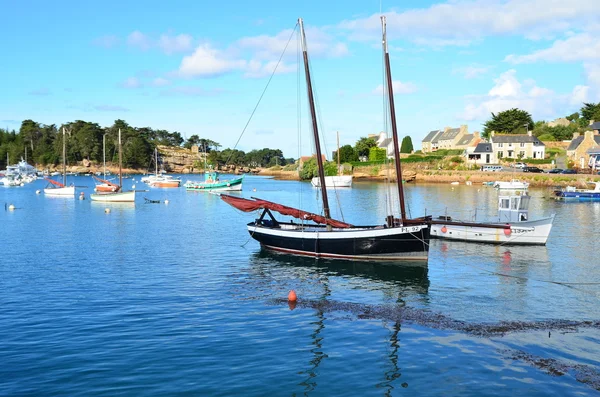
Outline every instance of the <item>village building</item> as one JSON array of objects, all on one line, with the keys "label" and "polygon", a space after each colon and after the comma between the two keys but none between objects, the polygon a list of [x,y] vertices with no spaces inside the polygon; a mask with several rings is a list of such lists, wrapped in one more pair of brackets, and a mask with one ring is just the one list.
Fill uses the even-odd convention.
[{"label": "village building", "polygon": [[465,150],[470,146],[474,146],[474,141],[479,140],[479,133],[468,134],[468,125],[462,125],[457,128],[445,127],[444,130],[434,130],[429,132],[422,141],[421,149],[423,153],[430,153],[442,149],[447,149],[452,150],[461,149]]},{"label": "village building", "polygon": [[492,132],[489,140],[492,145],[492,149],[497,159],[500,160],[504,158],[513,159],[544,159],[545,155],[545,145],[536,137],[532,135],[532,131],[528,131],[528,134],[496,134]]},{"label": "village building", "polygon": [[587,132],[586,130],[582,136],[578,133],[574,133],[573,137],[567,149],[567,157],[574,162],[577,167],[582,168],[590,167],[594,169],[599,168],[600,164],[600,122],[590,123]]},{"label": "village building", "polygon": [[497,164],[498,161],[492,147],[492,144],[487,142],[479,142],[477,145],[468,147],[466,151],[467,162],[472,164],[481,165],[493,164]]}]

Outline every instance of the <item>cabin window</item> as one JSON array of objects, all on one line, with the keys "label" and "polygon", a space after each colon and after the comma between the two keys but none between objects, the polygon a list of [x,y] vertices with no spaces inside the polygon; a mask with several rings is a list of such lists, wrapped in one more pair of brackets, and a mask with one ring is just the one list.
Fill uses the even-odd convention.
[{"label": "cabin window", "polygon": [[517,210],[518,208],[518,199],[516,198],[512,198],[511,201],[511,209],[513,210]]},{"label": "cabin window", "polygon": [[520,206],[519,205],[519,210],[527,210],[530,197],[525,195],[521,197]]},{"label": "cabin window", "polygon": [[508,209],[509,207],[510,202],[508,198],[504,199],[505,198],[501,199],[500,200],[500,208],[504,209]]}]

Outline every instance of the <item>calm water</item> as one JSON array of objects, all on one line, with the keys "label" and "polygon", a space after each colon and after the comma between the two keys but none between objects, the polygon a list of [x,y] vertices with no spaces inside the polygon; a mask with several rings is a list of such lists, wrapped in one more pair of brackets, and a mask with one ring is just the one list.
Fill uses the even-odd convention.
[{"label": "calm water", "polygon": [[[262,253],[257,243],[249,238],[245,225],[254,215],[238,212],[213,195],[181,189],[158,189],[139,194],[134,206],[45,197],[34,193],[45,186],[44,180],[19,188],[0,188],[0,204],[15,204],[17,211],[0,211],[0,395],[362,395],[595,395],[594,378],[600,370],[600,331],[595,328],[545,329],[549,320],[600,321],[600,265],[597,227],[600,223],[600,203],[562,203],[544,198],[544,190],[532,190],[531,219],[557,213],[547,247],[501,247],[432,241],[428,266],[317,260]],[[407,200],[412,216],[448,214],[464,218],[495,215],[497,191],[479,186],[407,185]],[[385,184],[357,183],[354,188],[336,192],[344,210],[333,209],[334,215],[356,224],[382,223],[386,213]],[[316,211],[316,192],[306,183],[246,176],[242,197],[255,196]],[[475,329],[504,321],[525,322],[544,328],[480,336],[456,325],[468,325]],[[300,303],[292,311],[285,299],[290,288],[296,290]],[[550,359],[564,370],[559,374],[539,364],[541,359]],[[87,185],[86,195],[92,192],[92,177],[75,177],[76,185]],[[143,197],[170,203],[145,204]],[[398,313],[413,313],[399,321]]]}]

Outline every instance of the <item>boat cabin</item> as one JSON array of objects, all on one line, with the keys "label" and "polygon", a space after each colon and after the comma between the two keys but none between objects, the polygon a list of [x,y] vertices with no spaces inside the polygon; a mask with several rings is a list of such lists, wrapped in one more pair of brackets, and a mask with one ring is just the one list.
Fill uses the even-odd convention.
[{"label": "boat cabin", "polygon": [[521,195],[501,195],[498,199],[498,211],[499,221],[504,223],[521,222],[528,220],[528,210],[529,202],[531,197],[525,193]]},{"label": "boat cabin", "polygon": [[219,181],[218,174],[216,171],[213,171],[205,173],[205,183],[214,183]]}]

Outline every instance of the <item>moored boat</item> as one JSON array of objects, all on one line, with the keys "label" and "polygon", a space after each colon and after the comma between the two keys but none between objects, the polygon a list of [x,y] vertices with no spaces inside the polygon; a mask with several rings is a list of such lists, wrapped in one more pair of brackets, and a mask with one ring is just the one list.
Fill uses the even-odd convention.
[{"label": "moored boat", "polygon": [[431,221],[431,234],[432,238],[507,245],[545,245],[553,225],[554,215],[549,217],[536,220],[529,220],[528,208],[531,197],[526,194],[501,195],[498,199],[498,219],[488,222],[482,222],[454,220],[448,216],[441,216]]},{"label": "moored boat", "polygon": [[[325,176],[325,183],[326,187],[334,187],[332,188],[341,187],[352,187],[353,177],[352,175],[338,175],[334,176]],[[311,181],[312,186],[317,187],[321,186],[320,180],[318,177],[314,177]]]},{"label": "moored boat", "polygon": [[529,186],[528,182],[521,181],[518,179],[513,179],[509,182],[505,181],[495,181],[493,185],[493,187],[494,187],[500,190],[527,190]]},{"label": "moored boat", "polygon": [[587,183],[595,185],[594,189],[578,189],[572,186],[568,186],[563,189],[557,190],[554,192],[556,200],[574,200],[591,201],[600,200],[600,182],[587,182]]},{"label": "moored boat", "polygon": [[185,189],[191,191],[241,191],[244,177],[243,175],[240,177],[227,180],[220,180],[217,173],[213,171],[207,175],[205,181],[187,181],[184,185]]},{"label": "moored boat", "polygon": [[52,179],[44,178],[49,182],[48,186],[44,190],[44,195],[46,196],[75,197],[75,186],[66,186],[66,132],[63,126],[63,151],[62,155],[63,169],[62,176],[63,174],[63,181],[61,182]]}]

